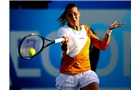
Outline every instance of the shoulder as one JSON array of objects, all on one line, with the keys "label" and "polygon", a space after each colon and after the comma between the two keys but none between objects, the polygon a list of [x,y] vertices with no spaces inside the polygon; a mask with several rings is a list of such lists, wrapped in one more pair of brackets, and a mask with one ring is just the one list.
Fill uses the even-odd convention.
[{"label": "shoulder", "polygon": [[81,24],[81,26],[87,30],[90,30],[90,26],[86,24]]},{"label": "shoulder", "polygon": [[61,27],[57,30],[67,30],[68,28],[68,26],[66,25]]},{"label": "shoulder", "polygon": [[58,29],[58,32],[62,32],[66,33],[69,32],[68,27],[67,25],[63,26]]},{"label": "shoulder", "polygon": [[86,24],[81,24],[82,28],[86,28],[85,29],[87,32],[88,34],[90,31],[90,26]]},{"label": "shoulder", "polygon": [[69,34],[68,26],[65,25],[65,26],[60,27],[58,30],[58,36],[60,37],[64,36],[68,36]]}]

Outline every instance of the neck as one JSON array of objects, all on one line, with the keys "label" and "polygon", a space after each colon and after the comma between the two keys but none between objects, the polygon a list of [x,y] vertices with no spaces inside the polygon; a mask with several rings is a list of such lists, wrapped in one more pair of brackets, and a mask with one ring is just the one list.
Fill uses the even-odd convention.
[{"label": "neck", "polygon": [[74,26],[73,26],[69,24],[67,25],[75,30],[81,30],[81,26],[80,25]]}]

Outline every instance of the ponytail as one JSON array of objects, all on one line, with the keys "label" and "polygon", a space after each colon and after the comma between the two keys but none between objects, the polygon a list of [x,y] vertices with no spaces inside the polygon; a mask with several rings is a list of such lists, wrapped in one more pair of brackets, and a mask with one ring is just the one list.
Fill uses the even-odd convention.
[{"label": "ponytail", "polygon": [[66,12],[64,11],[61,15],[57,20],[59,23],[60,21],[60,26],[64,26],[67,21],[65,17]]}]

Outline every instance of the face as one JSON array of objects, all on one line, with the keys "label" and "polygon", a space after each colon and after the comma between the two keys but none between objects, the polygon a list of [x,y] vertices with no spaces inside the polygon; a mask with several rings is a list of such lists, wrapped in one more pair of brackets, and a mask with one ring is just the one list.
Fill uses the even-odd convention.
[{"label": "face", "polygon": [[80,13],[78,9],[76,8],[78,7],[74,7],[72,8],[67,10],[66,17],[68,23],[72,26],[79,26]]}]

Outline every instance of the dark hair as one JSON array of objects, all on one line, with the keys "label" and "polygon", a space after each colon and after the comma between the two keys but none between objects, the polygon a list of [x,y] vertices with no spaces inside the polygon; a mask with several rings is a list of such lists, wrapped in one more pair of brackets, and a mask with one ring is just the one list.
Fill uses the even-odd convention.
[{"label": "dark hair", "polygon": [[60,26],[64,26],[67,21],[65,17],[66,13],[67,10],[72,8],[73,7],[78,7],[73,3],[69,3],[65,8],[65,10],[57,20],[59,23],[60,21]]}]

